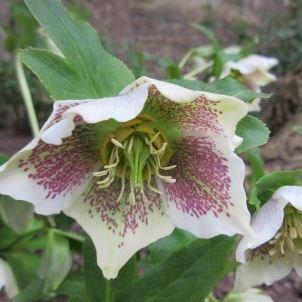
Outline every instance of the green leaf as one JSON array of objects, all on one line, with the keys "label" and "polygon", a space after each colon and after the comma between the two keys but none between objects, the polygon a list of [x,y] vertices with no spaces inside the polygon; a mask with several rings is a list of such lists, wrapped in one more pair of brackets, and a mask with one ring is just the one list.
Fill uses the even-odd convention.
[{"label": "green leaf", "polygon": [[270,132],[266,125],[260,120],[258,118],[248,115],[247,115],[237,124],[236,133],[239,137],[243,138],[243,141],[240,146],[236,148],[236,153],[241,153],[247,151],[248,149],[263,145],[264,144],[268,141]]},{"label": "green leaf", "polygon": [[298,126],[295,126],[294,129],[297,133],[302,135],[302,125]]},{"label": "green leaf", "polygon": [[95,248],[90,238],[87,237],[83,248],[84,262],[84,273],[87,296],[90,302],[100,301],[99,302],[115,301],[115,296],[119,294],[120,290],[125,289],[137,278],[136,261],[134,257],[121,269],[117,278],[113,280],[106,280],[103,276],[101,271],[97,264],[96,259],[96,253]]},{"label": "green leaf", "polygon": [[17,233],[20,234],[26,230],[29,226],[31,219],[33,218],[34,212],[33,206],[27,202],[14,200],[14,199],[8,196],[0,196],[0,214],[5,224],[11,228]]},{"label": "green leaf", "polygon": [[26,6],[23,2],[19,2],[13,3],[13,0],[10,9],[11,25],[7,28],[5,28],[6,33],[6,37],[5,44],[7,51],[14,52],[20,48],[32,46],[40,42],[38,32],[38,24],[31,14]]},{"label": "green leaf", "polygon": [[31,284],[31,282],[37,278],[37,270],[40,264],[40,258],[38,255],[24,252],[11,252],[6,255],[5,260],[8,262],[12,269],[16,278],[18,286],[21,289],[25,288]]},{"label": "green leaf", "polygon": [[189,89],[196,90],[204,91],[218,94],[222,94],[238,98],[245,102],[250,103],[256,98],[260,97],[261,98],[268,98],[270,95],[262,93],[257,93],[250,90],[244,86],[232,77],[226,77],[213,83],[208,84],[199,81],[191,80],[172,80],[171,82]]},{"label": "green leaf", "polygon": [[142,278],[132,284],[129,289],[122,292],[117,298],[116,302],[172,302],[200,302],[205,298],[222,277],[226,275],[233,266],[228,260],[228,257],[233,250],[234,246],[234,239],[224,236],[220,236],[209,240],[195,240],[190,244],[174,253],[163,263],[150,271]]},{"label": "green leaf", "polygon": [[265,176],[258,180],[253,188],[249,199],[249,203],[257,208],[258,208],[264,203],[269,200],[274,193],[277,189],[283,186],[298,185],[302,185],[302,169],[297,170],[287,171],[280,171],[271,173]]},{"label": "green leaf", "polygon": [[260,152],[259,148],[252,148],[254,149],[249,149],[246,153],[248,160],[251,166],[251,173],[250,182],[252,186],[262,177],[264,176],[264,163],[262,158]]},{"label": "green leaf", "polygon": [[190,23],[191,26],[199,31],[204,34],[211,43],[214,48],[215,49],[217,50],[221,48],[218,40],[213,31],[209,30],[207,27],[200,24],[192,23]]},{"label": "green leaf", "polygon": [[19,302],[38,301],[36,300],[41,301],[40,299],[43,297],[43,291],[44,281],[38,278],[37,278],[32,281],[30,280],[31,281],[29,285],[20,291],[16,297],[14,298],[14,302]]},{"label": "green leaf", "polygon": [[28,49],[20,52],[21,59],[39,78],[43,84],[50,93],[53,99],[57,100],[72,99],[78,98],[79,99],[84,99],[91,95],[90,88],[80,77],[75,69],[64,59],[46,50],[34,49]]},{"label": "green leaf", "polygon": [[50,230],[48,237],[48,243],[41,260],[41,264],[39,270],[39,277],[43,280],[45,280],[44,291],[46,293],[51,292],[56,290],[67,275],[71,267],[72,259],[69,247],[69,243],[67,239],[55,233]]},{"label": "green leaf", "polygon": [[9,156],[4,154],[0,153],[0,165],[4,164],[9,158]]},{"label": "green leaf", "polygon": [[[115,95],[128,84],[134,80],[134,77],[130,70],[120,61],[105,51],[101,43],[97,33],[91,26],[84,22],[71,16],[63,6],[59,0],[24,0],[34,16],[64,55],[66,59],[61,59],[44,52],[35,58],[33,52],[21,54],[21,58],[26,65],[39,77],[49,91],[51,95],[59,99],[74,98],[72,99],[91,98],[97,98]],[[58,81],[55,77],[60,73],[60,79],[67,75],[71,79],[66,79],[67,83],[60,95],[61,84],[57,89]],[[76,91],[72,96],[70,92],[70,85],[77,76],[79,80],[74,88]],[[84,90],[83,95],[77,95],[77,91]],[[46,65],[48,73],[42,70]],[[63,70],[66,66],[67,71]]]},{"label": "green leaf", "polygon": [[147,257],[141,262],[141,264],[145,272],[157,265],[164,262],[169,256],[175,252],[183,248],[193,242],[197,238],[189,233],[183,230],[179,229],[175,229],[172,234],[157,241],[151,244],[148,248],[149,252]]},{"label": "green leaf", "polygon": [[5,226],[1,225],[0,226],[0,236],[1,240],[0,241],[0,251],[1,249],[5,249],[7,248],[15,242],[19,238],[17,234],[11,229]]},{"label": "green leaf", "polygon": [[83,274],[80,272],[75,272],[70,274],[69,274],[62,284],[60,286],[56,292],[57,294],[61,294],[68,295],[69,299],[68,298],[68,302],[87,302],[86,291]]}]

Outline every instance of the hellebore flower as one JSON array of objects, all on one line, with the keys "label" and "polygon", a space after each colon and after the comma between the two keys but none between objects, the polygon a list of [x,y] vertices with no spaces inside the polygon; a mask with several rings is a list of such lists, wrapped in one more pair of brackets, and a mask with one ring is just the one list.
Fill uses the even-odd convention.
[{"label": "hellebore flower", "polygon": [[285,186],[278,189],[273,195],[269,201],[264,204],[258,212],[253,215],[251,225],[254,230],[256,235],[253,239],[244,237],[238,246],[236,256],[237,260],[244,263],[238,267],[236,272],[235,291],[241,291],[256,285],[264,283],[270,285],[274,282],[284,277],[294,268],[302,278],[302,186]]},{"label": "hellebore flower", "polygon": [[251,288],[253,289],[249,289],[243,293],[231,293],[222,301],[225,302],[274,302],[272,298],[267,295],[264,294],[261,290],[255,289]]},{"label": "hellebore flower", "polygon": [[3,287],[4,287],[8,297],[10,299],[17,295],[18,291],[18,289],[16,281],[12,271],[10,267],[4,260],[0,259],[0,292]]},{"label": "hellebore flower", "polygon": [[45,215],[58,213],[62,210],[77,221],[91,237],[96,247],[98,262],[106,278],[115,278],[119,270],[136,251],[154,241],[171,233],[175,226],[188,230],[197,236],[206,238],[221,234],[232,235],[236,233],[244,234],[252,231],[249,225],[250,215],[247,209],[243,185],[244,173],[244,163],[233,151],[238,138],[234,135],[237,122],[247,113],[247,105],[240,100],[227,96],[189,90],[179,86],[143,77],[127,87],[117,96],[95,100],[83,100],[55,102],[54,111],[42,129],[41,134],[3,166],[0,175],[0,193],[33,203],[36,212]]},{"label": "hellebore flower", "polygon": [[[258,55],[251,55],[237,61],[231,61],[227,62],[222,73],[222,77],[234,74],[239,81],[247,87],[252,90],[256,92],[261,92],[261,87],[265,86],[276,80],[276,76],[268,71],[279,63],[276,58],[267,57]],[[250,105],[249,111],[259,111],[260,109],[259,102],[260,104],[260,98],[256,98]]]}]

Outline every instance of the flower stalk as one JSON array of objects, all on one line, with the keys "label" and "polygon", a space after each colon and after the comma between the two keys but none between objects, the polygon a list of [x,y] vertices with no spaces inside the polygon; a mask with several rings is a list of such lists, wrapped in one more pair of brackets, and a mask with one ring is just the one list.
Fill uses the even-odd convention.
[{"label": "flower stalk", "polygon": [[33,135],[36,136],[39,134],[39,126],[37,118],[29,88],[21,61],[19,56],[16,52],[15,57],[15,65],[17,78],[22,96],[26,109],[31,129]]}]

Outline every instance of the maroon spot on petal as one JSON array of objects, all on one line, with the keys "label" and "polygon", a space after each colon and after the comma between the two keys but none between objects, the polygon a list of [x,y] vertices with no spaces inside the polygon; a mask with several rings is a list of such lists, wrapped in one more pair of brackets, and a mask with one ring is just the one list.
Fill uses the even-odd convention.
[{"label": "maroon spot on petal", "polygon": [[31,154],[25,159],[20,160],[19,167],[28,174],[28,178],[34,181],[37,185],[42,186],[46,193],[45,199],[53,199],[59,196],[65,196],[66,194],[84,183],[87,178],[91,175],[93,166],[97,160],[95,152],[91,150],[91,147],[87,138],[85,135],[85,129],[82,127],[77,127],[73,132],[72,136],[64,139],[62,145],[51,145],[40,140],[37,146],[33,149]]},{"label": "maroon spot on petal", "polygon": [[[163,213],[161,200],[159,194],[145,190],[145,192],[148,202],[144,201],[141,194],[137,191],[136,196],[136,200],[135,204],[129,204],[127,200],[125,200],[118,202],[118,198],[121,188],[121,184],[120,180],[115,180],[115,182],[111,184],[109,188],[103,189],[98,187],[97,184],[93,185],[83,201],[90,206],[89,211],[93,211],[105,223],[107,227],[112,233],[116,233],[119,237],[124,238],[129,232],[135,234],[140,225],[148,226],[149,222],[149,215],[155,212]],[[129,193],[129,190],[125,190],[125,196],[127,197]]]},{"label": "maroon spot on petal", "polygon": [[172,201],[179,210],[190,215],[198,218],[210,212],[216,217],[226,212],[227,208],[231,205],[229,191],[231,184],[227,162],[227,159],[215,148],[215,144],[207,137],[185,137],[177,146],[171,164],[176,164],[177,168],[172,171],[172,177],[176,179],[176,183],[172,184],[164,184],[166,190],[168,199]]},{"label": "maroon spot on petal", "polygon": [[149,98],[147,103],[147,107],[153,112],[155,112],[164,117],[164,119],[170,121],[168,122],[179,124],[185,130],[194,130],[199,129],[210,130],[216,133],[221,133],[223,129],[219,122],[219,116],[223,113],[217,109],[219,102],[220,101],[210,100],[202,96],[199,97],[194,100],[195,101],[183,103],[178,103],[171,101],[160,94],[158,90],[153,86],[149,90]]}]

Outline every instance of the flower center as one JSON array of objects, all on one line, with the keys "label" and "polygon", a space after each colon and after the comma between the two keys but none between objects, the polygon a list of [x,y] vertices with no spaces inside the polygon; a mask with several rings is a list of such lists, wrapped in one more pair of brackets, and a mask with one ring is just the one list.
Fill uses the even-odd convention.
[{"label": "flower center", "polygon": [[284,218],[283,225],[275,236],[267,243],[259,247],[260,251],[264,252],[271,256],[284,256],[288,252],[293,252],[302,253],[302,213],[291,205],[288,205],[284,210]]},{"label": "flower center", "polygon": [[[147,200],[144,190],[145,182],[152,191],[160,194],[160,192],[153,182],[153,177],[155,176],[166,182],[172,183],[176,180],[169,176],[162,175],[159,170],[171,170],[177,166],[166,166],[170,160],[172,155],[172,150],[168,142],[167,137],[163,131],[159,131],[152,125],[156,121],[153,117],[146,114],[142,114],[137,117],[121,125],[115,132],[111,132],[106,135],[103,140],[100,147],[100,158],[103,165],[103,170],[92,174],[101,179],[96,182],[100,188],[108,188],[114,181],[116,177],[121,178],[122,188],[118,200],[123,202],[128,194],[128,201],[133,205],[135,202],[135,192],[141,193],[144,200]],[[130,187],[130,193],[125,195],[126,182],[128,182]]]}]

